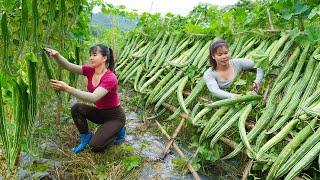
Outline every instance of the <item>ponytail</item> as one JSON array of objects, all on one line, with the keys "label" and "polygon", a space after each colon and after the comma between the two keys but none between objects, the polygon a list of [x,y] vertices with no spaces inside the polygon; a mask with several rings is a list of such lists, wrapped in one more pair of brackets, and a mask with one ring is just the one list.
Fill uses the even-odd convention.
[{"label": "ponytail", "polygon": [[109,56],[108,60],[109,66],[108,67],[113,73],[114,71],[114,67],[115,63],[113,51],[110,47],[109,49],[110,58]]}]

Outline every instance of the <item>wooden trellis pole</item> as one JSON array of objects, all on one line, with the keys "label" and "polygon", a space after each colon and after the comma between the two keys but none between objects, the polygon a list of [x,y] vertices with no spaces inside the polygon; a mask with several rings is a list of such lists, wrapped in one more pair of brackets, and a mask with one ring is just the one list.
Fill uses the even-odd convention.
[{"label": "wooden trellis pole", "polygon": [[246,180],[249,174],[253,164],[253,160],[252,159],[250,160],[249,161],[246,166],[243,172],[242,179],[242,180]]},{"label": "wooden trellis pole", "polygon": [[267,13],[269,21],[270,26],[270,30],[275,30],[273,24],[272,18],[270,12],[269,8],[268,10],[267,8]]},{"label": "wooden trellis pole", "polygon": [[185,118],[182,118],[179,124],[174,133],[169,140],[169,141],[166,146],[162,153],[161,152],[160,158],[163,159],[164,159],[167,152],[171,146],[174,140],[180,131],[185,121]]},{"label": "wooden trellis pole", "polygon": [[[196,180],[200,180],[201,179],[197,172],[195,170],[190,162],[187,164],[187,168],[189,169],[193,176]],[[156,120],[156,122],[158,126],[162,133],[166,136],[168,140],[172,139],[168,134],[163,128],[160,123]],[[185,157],[184,153],[183,153],[177,145],[173,142],[172,143],[172,144],[175,150],[178,154],[181,157]]]},{"label": "wooden trellis pole", "polygon": [[115,21],[114,16],[116,16],[112,13],[111,12],[112,22],[112,48],[114,56],[114,60],[118,59],[117,58],[117,56],[115,46]]}]

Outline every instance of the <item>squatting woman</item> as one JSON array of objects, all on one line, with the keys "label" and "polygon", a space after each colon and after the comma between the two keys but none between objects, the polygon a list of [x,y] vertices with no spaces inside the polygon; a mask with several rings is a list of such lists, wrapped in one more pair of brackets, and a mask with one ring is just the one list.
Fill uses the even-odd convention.
[{"label": "squatting woman", "polygon": [[[54,90],[64,91],[74,96],[79,99],[87,102],[94,103],[94,106],[78,103],[73,106],[71,110],[72,117],[77,128],[80,133],[81,141],[79,145],[71,150],[72,152],[77,153],[83,151],[88,144],[92,151],[97,152],[103,151],[103,149],[112,143],[118,143],[124,139],[125,131],[125,122],[126,118],[123,110],[120,105],[120,101],[118,93],[118,81],[116,76],[114,73],[114,58],[112,49],[102,44],[98,44],[90,48],[90,66],[86,65],[80,66],[69,62],[55,50],[47,48],[44,48],[46,52],[57,61],[60,66],[69,71],[78,74],[86,76],[88,81],[87,92],[76,89],[66,84],[65,82],[56,80],[50,80],[50,84]],[[100,126],[94,134],[91,133],[88,128],[87,119],[94,123],[100,124]]]}]

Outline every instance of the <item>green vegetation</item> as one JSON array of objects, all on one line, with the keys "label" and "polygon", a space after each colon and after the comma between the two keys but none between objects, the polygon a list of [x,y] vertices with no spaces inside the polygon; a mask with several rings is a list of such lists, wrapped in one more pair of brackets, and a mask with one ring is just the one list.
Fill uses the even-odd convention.
[{"label": "green vegetation", "polygon": [[[317,0],[304,1],[300,0],[253,1],[243,0],[234,5],[221,8],[207,4],[199,4],[185,17],[169,13],[162,17],[158,14],[126,12],[124,6],[114,6],[100,0],[89,1],[42,0],[9,0],[0,2],[1,33],[0,44],[1,53],[0,96],[0,145],[1,149],[0,170],[5,178],[15,178],[21,150],[39,155],[38,144],[50,137],[59,142],[59,148],[55,151],[41,156],[63,159],[64,165],[55,170],[57,176],[70,172],[70,178],[104,179],[111,177],[118,179],[133,177],[138,177],[139,167],[144,161],[139,154],[132,154],[132,147],[126,145],[110,147],[104,154],[92,154],[88,150],[77,157],[68,150],[78,139],[70,134],[77,134],[74,126],[65,122],[61,124],[61,119],[71,119],[68,104],[70,98],[62,94],[56,96],[48,85],[48,78],[55,77],[81,89],[85,89],[85,83],[82,79],[58,68],[43,52],[43,47],[54,47],[72,62],[85,65],[88,61],[88,47],[98,43],[110,45],[115,51],[116,61],[116,72],[121,86],[135,90],[136,97],[123,102],[135,104],[127,110],[140,110],[147,130],[153,121],[146,118],[156,115],[160,119],[168,120],[163,125],[171,135],[177,125],[180,112],[187,113],[189,118],[177,139],[190,145],[190,149],[200,147],[198,155],[193,162],[195,169],[202,172],[210,165],[217,165],[220,159],[240,158],[244,161],[253,160],[253,165],[247,168],[251,169],[248,179],[263,178],[292,178],[302,173],[307,174],[312,180],[319,177],[319,163],[316,159],[319,155],[319,132],[308,128],[314,118],[319,116],[319,75],[320,64],[318,60],[320,35],[320,6]],[[209,53],[207,49],[212,41],[224,38],[230,46],[230,52],[233,58],[253,58],[257,68],[262,68],[266,73],[261,89],[264,94],[252,98],[248,95],[253,78],[253,73],[242,73],[228,90],[245,95],[238,99],[226,101],[219,101],[212,99],[203,79],[203,74],[210,66],[208,62]],[[223,137],[238,143],[231,150],[219,141]],[[177,166],[184,169],[188,158],[173,160]],[[48,164],[28,167],[39,171],[49,168]],[[101,5],[101,13],[91,14],[94,5]],[[177,108],[169,110],[162,107],[165,102]],[[244,126],[249,120],[255,123],[254,127]],[[292,143],[282,140],[287,137],[292,138]],[[151,133],[160,135],[160,131],[153,129]],[[244,111],[249,103],[252,110]],[[238,119],[242,112],[247,118]],[[293,154],[283,153],[287,148]],[[305,140],[300,139],[302,133]],[[239,155],[242,149],[244,154]]]}]

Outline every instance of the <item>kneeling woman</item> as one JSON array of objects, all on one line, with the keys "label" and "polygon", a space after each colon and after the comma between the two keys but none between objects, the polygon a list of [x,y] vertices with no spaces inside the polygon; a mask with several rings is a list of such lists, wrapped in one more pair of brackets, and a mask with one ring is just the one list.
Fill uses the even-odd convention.
[{"label": "kneeling woman", "polygon": [[[254,69],[254,62],[249,59],[234,59],[230,60],[229,48],[227,44],[224,40],[218,40],[213,43],[209,48],[210,54],[210,62],[211,66],[204,74],[204,78],[207,86],[212,95],[222,99],[233,98],[242,95],[238,94],[233,94],[222,89],[229,88],[237,75],[241,72],[245,70]],[[252,86],[253,87],[252,94],[258,94],[260,90],[260,84],[263,78],[264,72],[258,67],[256,77]]]},{"label": "kneeling woman", "polygon": [[[89,143],[89,145],[92,151],[97,152],[103,151],[103,149],[112,143],[118,143],[124,139],[125,131],[125,121],[126,119],[125,114],[120,105],[120,101],[118,93],[118,83],[116,75],[114,73],[114,59],[112,50],[104,45],[100,44],[90,48],[90,58],[91,66],[80,66],[69,62],[55,50],[47,48],[45,48],[48,54],[56,60],[60,66],[69,71],[78,74],[86,76],[88,80],[88,85],[87,87],[89,92],[85,92],[71,87],[62,81],[54,80],[50,80],[50,84],[55,90],[64,91],[84,101],[94,103],[95,106],[77,103],[71,108],[71,113],[75,124],[80,133],[81,139],[79,146],[72,148],[72,152],[77,153],[83,151]],[[87,119],[93,122],[101,125],[93,135],[88,128]],[[108,68],[106,68],[106,64],[108,64]]]}]

